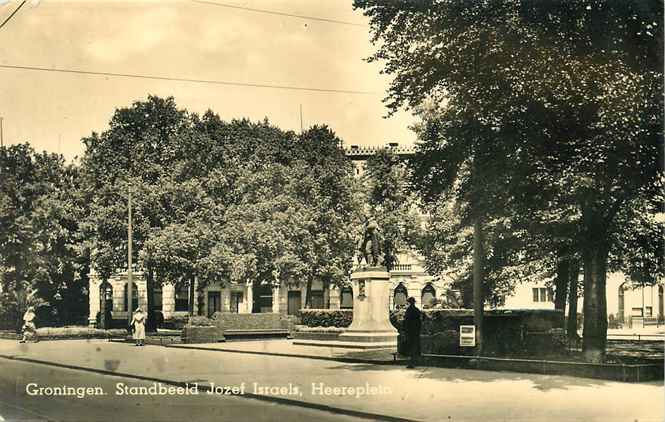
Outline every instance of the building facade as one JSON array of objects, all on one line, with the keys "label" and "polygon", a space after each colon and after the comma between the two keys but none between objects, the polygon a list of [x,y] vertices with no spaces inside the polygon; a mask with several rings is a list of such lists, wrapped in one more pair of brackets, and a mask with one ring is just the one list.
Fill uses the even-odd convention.
[{"label": "building facade", "polygon": [[[165,320],[187,316],[190,308],[189,298],[193,297],[193,309],[195,314],[210,317],[216,312],[249,313],[279,313],[285,315],[296,315],[306,302],[307,289],[303,283],[264,284],[252,282],[241,284],[233,284],[217,282],[200,287],[195,280],[193,294],[190,293],[190,286],[177,287],[172,284],[164,284],[153,289],[152,312],[158,311]],[[104,282],[95,272],[90,276],[89,297],[89,322],[91,326],[98,326],[103,309],[115,323],[127,320],[129,310],[134,310],[138,307],[148,311],[147,285],[144,274],[140,272],[133,273],[132,301],[130,306],[128,298],[128,276],[126,272],[116,274]],[[394,309],[406,306],[406,298],[413,296],[419,306],[429,307],[435,299],[441,301],[447,292],[445,284],[435,280],[425,272],[424,263],[420,257],[412,253],[404,253],[399,255],[399,262],[391,272],[392,293],[389,306]],[[320,280],[314,280],[311,289],[311,309],[353,309],[353,293],[350,286],[327,286]]]}]

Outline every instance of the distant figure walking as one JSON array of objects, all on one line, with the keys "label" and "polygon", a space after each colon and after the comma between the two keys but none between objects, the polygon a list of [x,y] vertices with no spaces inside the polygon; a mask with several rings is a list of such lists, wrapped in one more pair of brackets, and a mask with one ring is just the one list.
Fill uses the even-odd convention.
[{"label": "distant figure walking", "polygon": [[27,341],[33,341],[37,343],[38,339],[35,322],[36,316],[34,311],[34,307],[30,306],[26,311],[23,317],[24,323],[22,327],[22,332],[23,336],[19,343],[24,343]]},{"label": "distant figure walking", "polygon": [[145,334],[145,326],[146,316],[143,312],[140,307],[136,309],[133,315],[132,323],[133,329],[133,338],[136,342],[135,346],[144,346]]},{"label": "distant figure walking", "polygon": [[410,356],[410,361],[407,368],[415,368],[419,357],[421,353],[420,337],[421,331],[421,311],[415,306],[415,297],[410,297],[406,300],[409,305],[405,312],[404,325],[406,333],[407,346]]}]

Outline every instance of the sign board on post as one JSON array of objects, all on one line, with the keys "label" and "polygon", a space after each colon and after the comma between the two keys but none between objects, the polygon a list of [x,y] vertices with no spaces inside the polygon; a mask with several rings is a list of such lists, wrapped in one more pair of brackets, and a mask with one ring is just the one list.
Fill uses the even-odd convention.
[{"label": "sign board on post", "polygon": [[475,347],[476,344],[475,325],[460,325],[460,347]]}]

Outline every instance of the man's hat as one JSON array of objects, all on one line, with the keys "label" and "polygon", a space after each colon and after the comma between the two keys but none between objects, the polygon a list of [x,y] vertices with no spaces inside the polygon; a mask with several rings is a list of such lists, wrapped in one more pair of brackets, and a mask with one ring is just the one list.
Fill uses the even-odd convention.
[{"label": "man's hat", "polygon": [[407,300],[408,303],[415,304],[416,301],[414,297],[409,297]]}]

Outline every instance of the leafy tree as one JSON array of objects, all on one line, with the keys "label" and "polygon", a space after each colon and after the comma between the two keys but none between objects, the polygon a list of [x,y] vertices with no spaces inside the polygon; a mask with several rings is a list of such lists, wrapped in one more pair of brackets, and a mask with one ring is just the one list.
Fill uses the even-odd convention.
[{"label": "leafy tree", "polygon": [[[662,27],[663,5],[658,1],[630,2],[598,1],[542,2],[511,0],[484,2],[427,1],[422,2],[358,0],[354,2],[370,18],[374,41],[381,44],[372,59],[385,61],[384,71],[394,76],[386,101],[391,112],[404,105],[415,108],[428,99],[444,106],[438,147],[424,148],[420,179],[424,196],[439,194],[457,179],[464,188],[463,166],[473,162],[475,170],[482,170],[486,177],[471,171],[476,181],[467,186],[466,192],[475,192],[471,203],[479,197],[494,201],[501,182],[508,200],[515,202],[515,209],[541,211],[545,221],[557,222],[561,213],[568,214],[575,228],[572,242],[580,253],[584,266],[584,352],[589,361],[603,360],[606,342],[607,316],[605,297],[605,282],[609,255],[616,245],[615,239],[632,230],[619,215],[654,196],[661,188],[662,173],[657,158],[662,147],[663,84]],[[492,216],[490,205],[476,202],[471,208]],[[537,191],[545,191],[548,195],[533,202]]]},{"label": "leafy tree", "polygon": [[[116,109],[108,129],[100,134],[95,133],[83,139],[86,149],[82,162],[84,179],[83,188],[91,210],[85,224],[93,266],[102,279],[108,279],[114,272],[127,267],[128,234],[128,197],[131,189],[133,206],[133,263],[137,264],[142,250],[154,229],[166,226],[170,221],[170,204],[161,202],[158,194],[163,178],[167,178],[179,159],[179,148],[191,139],[193,120],[186,111],[178,109],[173,98],[164,99],[150,95],[146,101],[137,101],[130,107]],[[148,294],[148,311],[151,312],[155,269],[149,265],[145,268]],[[149,316],[148,320],[150,325],[157,319]]]},{"label": "leafy tree", "polygon": [[62,156],[44,153],[36,153],[27,143],[0,148],[0,266],[3,270],[1,276],[4,307],[14,308],[13,323],[20,327],[20,317],[28,305],[45,305],[37,312],[42,323],[69,323],[78,321],[82,318],[85,301],[85,259],[81,259],[81,237],[77,220],[83,214],[84,204],[76,200],[78,173],[74,165],[66,165]]},{"label": "leafy tree", "polygon": [[420,238],[421,216],[416,197],[410,190],[408,184],[408,170],[400,158],[386,149],[382,149],[367,160],[366,171],[363,178],[367,186],[367,193],[370,214],[378,221],[383,238],[384,263],[390,271],[397,262],[398,253],[414,248]]}]

